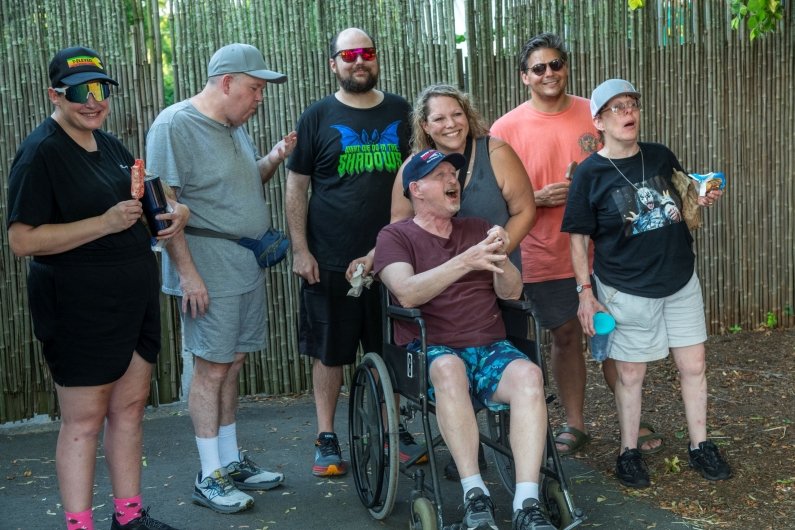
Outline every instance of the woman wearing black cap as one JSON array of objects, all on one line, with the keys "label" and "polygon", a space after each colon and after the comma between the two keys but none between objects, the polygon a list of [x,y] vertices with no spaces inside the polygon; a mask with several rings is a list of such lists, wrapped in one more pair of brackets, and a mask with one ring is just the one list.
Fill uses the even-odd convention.
[{"label": "woman wearing black cap", "polygon": [[[610,357],[615,360],[618,373],[615,395],[621,434],[621,449],[617,460],[616,475],[625,486],[639,488],[651,485],[648,469],[637,446],[643,383],[647,363],[666,358],[671,352],[678,369],[689,434],[688,463],[708,480],[723,480],[731,477],[731,470],[715,444],[708,439],[706,425],[707,390],[704,343],[707,337],[700,283],[696,274],[692,238],[682,212],[682,201],[673,183],[673,173],[683,171],[675,155],[664,145],[638,141],[641,109],[640,95],[628,81],[613,78],[597,86],[590,99],[594,126],[602,133],[604,147],[581,163],[572,180],[561,230],[571,234],[572,263],[578,284],[579,302],[578,317],[585,333],[594,336],[593,315],[598,311],[610,312],[616,321]],[[594,243],[594,276],[598,299],[589,283],[588,244]],[[721,196],[721,190],[713,190],[697,200],[701,206],[709,206]]]},{"label": "woman wearing black cap", "polygon": [[[109,112],[111,87],[119,84],[107,75],[103,62],[95,51],[80,46],[60,50],[50,62],[48,96],[55,109],[21,144],[10,170],[8,198],[8,235],[10,248],[18,256],[29,256],[28,293],[35,334],[40,341],[55,385],[61,412],[61,425],[56,451],[57,476],[68,529],[94,529],[91,508],[98,433],[104,428],[104,448],[114,495],[112,530],[172,529],[148,516],[141,503],[142,420],[152,371],[160,346],[159,274],[146,227],[141,220],[142,204],[131,196],[130,168],[135,159],[115,137],[100,130]],[[159,238],[169,238],[184,227],[189,214],[187,208],[169,200],[174,211],[160,218],[172,220],[171,227],[158,233]]]}]

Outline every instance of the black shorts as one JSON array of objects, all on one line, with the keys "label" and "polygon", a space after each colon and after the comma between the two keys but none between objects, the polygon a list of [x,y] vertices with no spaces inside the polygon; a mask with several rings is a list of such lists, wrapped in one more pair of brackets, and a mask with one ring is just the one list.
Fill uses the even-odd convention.
[{"label": "black shorts", "polygon": [[299,350],[302,354],[319,359],[325,366],[340,366],[354,363],[360,342],[364,352],[382,352],[382,315],[379,284],[375,283],[368,289],[364,288],[359,297],[351,297],[346,295],[351,286],[345,277],[345,273],[320,269],[320,282],[312,285],[303,280],[301,287],[299,338]]},{"label": "black shorts", "polygon": [[55,382],[62,386],[97,386],[113,382],[122,377],[129,366],[134,351],[151,364],[157,361],[161,338],[158,265],[152,254],[124,263],[103,264],[60,264],[54,265],[31,261],[28,279],[28,295],[35,336],[43,343],[43,353]]},{"label": "black shorts", "polygon": [[[579,296],[576,290],[576,280],[572,277],[562,279],[524,284],[524,293],[527,299],[531,302],[533,315],[543,328],[553,330],[576,318],[579,305]],[[590,280],[594,294],[596,295],[596,285],[591,275]]]}]

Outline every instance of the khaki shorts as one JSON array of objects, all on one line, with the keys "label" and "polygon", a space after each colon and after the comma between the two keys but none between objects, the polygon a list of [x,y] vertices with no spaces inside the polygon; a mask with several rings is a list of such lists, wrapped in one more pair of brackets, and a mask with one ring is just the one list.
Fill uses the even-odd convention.
[{"label": "khaki shorts", "polygon": [[647,298],[624,293],[602,283],[595,277],[600,301],[616,320],[612,346],[609,357],[616,360],[631,362],[648,362],[662,359],[668,357],[670,348],[691,346],[705,342],[707,338],[703,301],[700,284],[695,271],[688,283],[676,293],[664,298]]}]

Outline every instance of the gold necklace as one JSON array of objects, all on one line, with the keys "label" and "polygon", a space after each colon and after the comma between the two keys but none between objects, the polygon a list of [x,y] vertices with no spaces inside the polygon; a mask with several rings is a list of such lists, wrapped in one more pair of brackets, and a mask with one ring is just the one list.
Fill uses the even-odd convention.
[{"label": "gold necklace", "polygon": [[[605,157],[622,177],[637,191],[639,188],[631,181],[626,176],[616,165],[611,158],[605,156]],[[643,152],[639,145],[639,147],[642,163],[642,179],[641,186],[644,187],[646,186],[645,181],[645,162]]]}]

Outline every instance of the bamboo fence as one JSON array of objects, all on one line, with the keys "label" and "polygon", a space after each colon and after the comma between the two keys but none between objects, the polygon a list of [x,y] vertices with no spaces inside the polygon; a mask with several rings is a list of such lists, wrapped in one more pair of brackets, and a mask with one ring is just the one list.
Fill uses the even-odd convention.
[{"label": "bamboo fence", "polygon": [[[667,144],[690,171],[722,170],[728,177],[728,190],[720,206],[706,213],[706,225],[695,237],[710,333],[724,333],[731,327],[758,328],[771,312],[782,326],[792,326],[795,301],[795,224],[793,220],[795,157],[789,144],[795,133],[795,54],[795,20],[791,1],[775,34],[750,42],[744,30],[732,31],[726,1],[657,0],[632,13],[624,0],[589,2],[552,0],[460,0],[465,17],[466,57],[455,47],[454,0],[217,0],[203,3],[192,0],[106,0],[88,16],[83,4],[53,0],[0,0],[0,19],[3,29],[0,91],[2,120],[0,210],[5,221],[8,171],[19,143],[51,110],[46,97],[47,65],[55,50],[78,43],[98,49],[119,84],[106,125],[135,155],[144,155],[146,129],[166,103],[165,71],[173,73],[174,102],[192,96],[204,86],[208,59],[217,48],[231,42],[247,42],[261,49],[269,66],[290,76],[287,84],[267,86],[265,103],[247,127],[262,153],[292,129],[305,106],[337,89],[325,52],[332,36],[347,26],[363,27],[377,40],[381,70],[379,87],[413,100],[424,86],[438,82],[454,83],[470,91],[483,115],[491,121],[529,97],[517,73],[516,54],[529,36],[547,30],[564,36],[570,51],[570,92],[588,97],[595,85],[610,77],[627,77],[643,94],[642,139]],[[26,296],[26,260],[13,257],[3,229],[0,242],[0,423],[27,418],[39,413],[58,414],[52,384],[31,329]],[[311,366],[297,351],[298,283],[287,261],[268,271],[269,345],[250,357],[239,381],[242,394],[303,392],[311,387]],[[163,297],[163,348],[154,378],[152,403],[179,400],[181,366],[179,316],[173,300]],[[265,188],[275,225],[284,228],[284,169]]]}]

